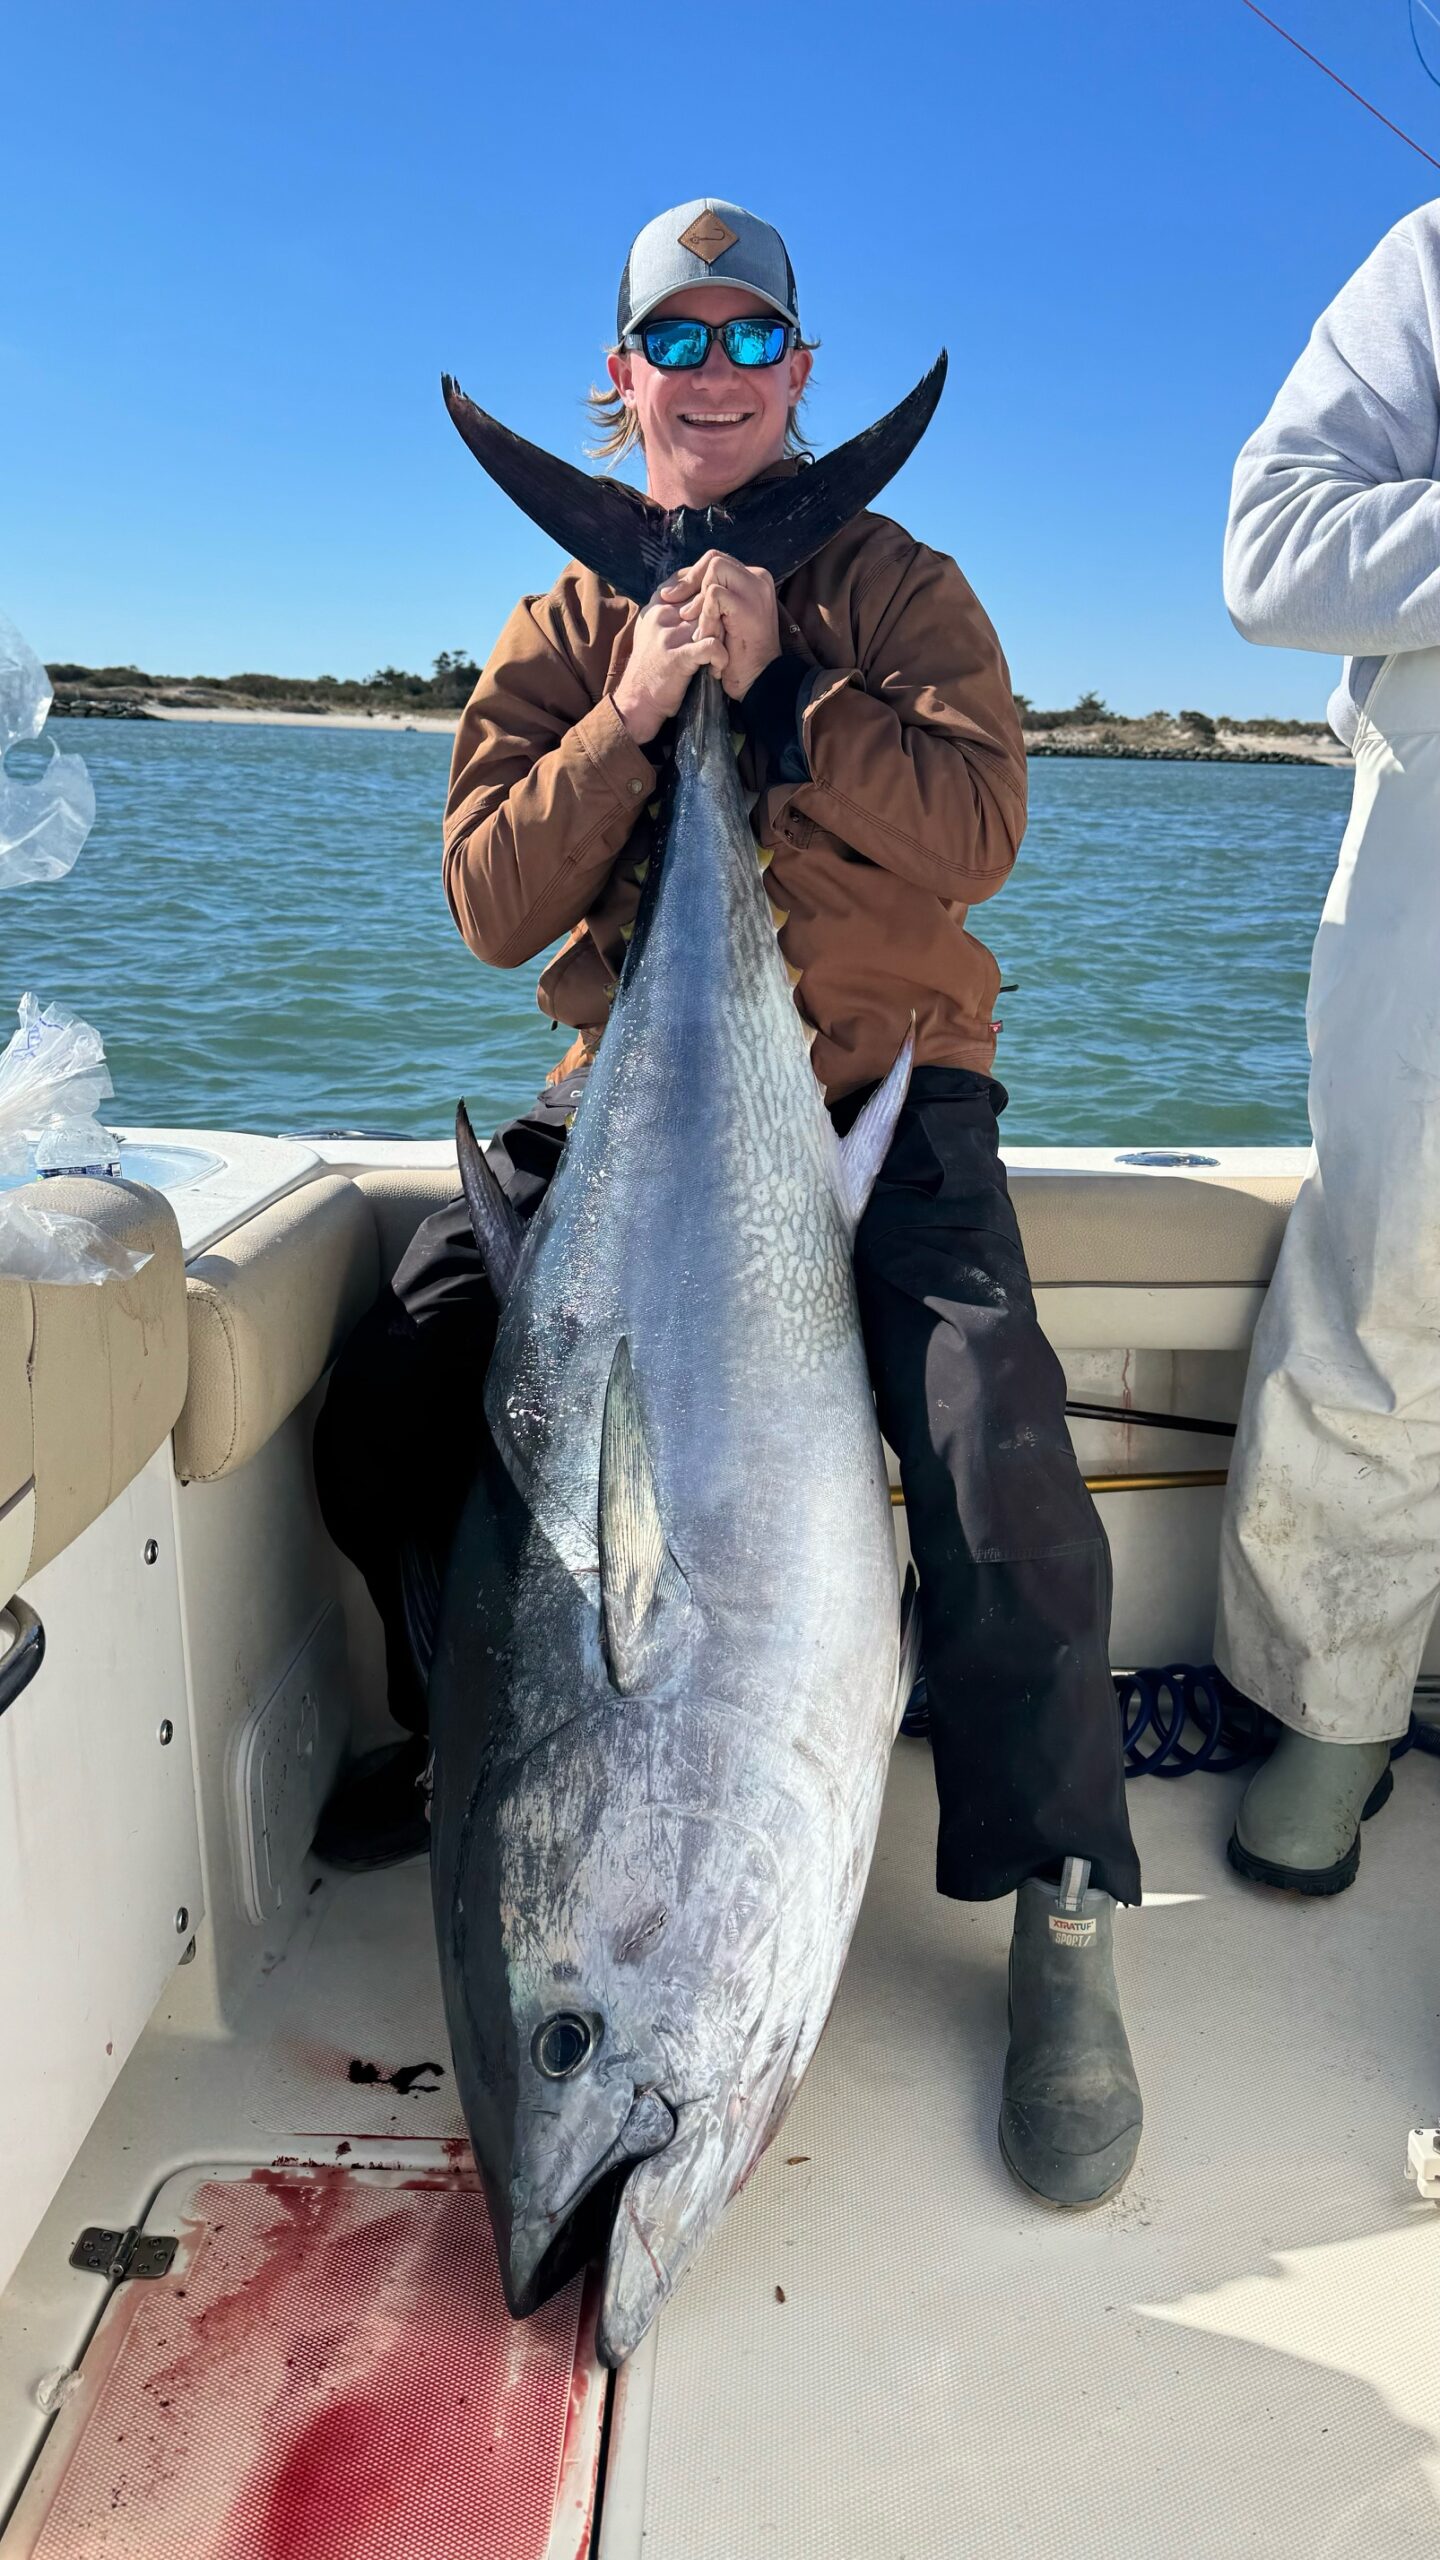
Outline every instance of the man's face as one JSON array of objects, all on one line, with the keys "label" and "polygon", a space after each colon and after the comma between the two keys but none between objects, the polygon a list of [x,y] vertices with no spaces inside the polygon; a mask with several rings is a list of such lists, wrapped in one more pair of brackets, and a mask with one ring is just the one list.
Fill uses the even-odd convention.
[{"label": "man's face", "polygon": [[[706,506],[729,494],[782,456],[789,408],[800,398],[811,369],[811,352],[796,347],[776,366],[736,368],[718,341],[713,343],[701,368],[673,373],[652,365],[641,351],[621,350],[609,359],[610,378],[636,416],[643,437],[649,494],[664,506]],[[773,314],[759,298],[740,289],[716,284],[688,287],[661,302],[648,318],[691,317],[717,325],[726,319]]]}]

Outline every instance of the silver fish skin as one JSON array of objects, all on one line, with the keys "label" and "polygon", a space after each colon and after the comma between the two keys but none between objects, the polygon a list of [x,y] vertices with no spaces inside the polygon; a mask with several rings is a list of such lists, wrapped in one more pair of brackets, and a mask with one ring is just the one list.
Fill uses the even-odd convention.
[{"label": "silver fish skin", "polygon": [[739,785],[723,693],[706,675],[693,684],[680,724],[668,828],[607,1033],[554,1184],[527,1234],[503,1313],[484,1403],[495,1450],[456,1547],[432,1688],[434,1901],[456,2069],[494,2217],[511,2308],[528,2311],[588,2255],[605,2248],[600,2351],[613,2364],[630,2353],[778,2127],[830,2011],[868,1870],[898,1709],[898,1592],[892,1516],[852,1277],[853,1227],[904,1095],[907,1053],[841,1151],[813,1075]]}]

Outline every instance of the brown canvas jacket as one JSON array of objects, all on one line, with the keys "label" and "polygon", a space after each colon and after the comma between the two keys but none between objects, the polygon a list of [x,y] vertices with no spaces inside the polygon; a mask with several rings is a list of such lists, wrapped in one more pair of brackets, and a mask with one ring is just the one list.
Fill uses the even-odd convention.
[{"label": "brown canvas jacket", "polygon": [[[773,851],[767,882],[802,1016],[816,1029],[812,1061],[831,1102],[886,1073],[915,1015],[918,1062],[989,1070],[999,972],[989,952],[966,931],[967,910],[1005,881],[1025,829],[1025,754],[1006,667],[992,626],[956,565],[881,516],[859,516],[779,589],[781,647],[816,664],[801,727],[812,779],[774,784],[748,741],[739,758],[760,845]],[[636,608],[573,562],[546,595],[522,598],[505,625],[458,727],[444,827],[444,879],[451,908],[470,948],[494,966],[514,967],[568,935],[539,981],[540,1008],[581,1035],[562,1068],[599,1045],[653,843],[658,764],[630,738],[610,698],[629,656]]]}]

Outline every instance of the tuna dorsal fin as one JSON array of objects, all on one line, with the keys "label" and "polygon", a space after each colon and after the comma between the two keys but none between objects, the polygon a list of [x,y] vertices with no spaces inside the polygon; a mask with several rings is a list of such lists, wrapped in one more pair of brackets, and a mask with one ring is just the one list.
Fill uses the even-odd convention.
[{"label": "tuna dorsal fin", "polygon": [[889,1147],[907,1093],[914,1055],[915,1033],[913,1017],[911,1027],[890,1071],[868,1100],[840,1145],[843,1202],[853,1224],[857,1227]]},{"label": "tuna dorsal fin", "polygon": [[462,1185],[476,1243],[497,1300],[503,1304],[514,1282],[525,1231],[520,1218],[496,1178],[476,1138],[463,1100],[456,1109],[456,1146]]},{"label": "tuna dorsal fin", "polygon": [[715,547],[750,566],[764,566],[778,583],[803,564],[871,502],[902,465],[929,423],[943,387],[948,358],[943,354],[903,401],[869,428],[813,465],[755,487],[711,508],[666,510],[615,479],[584,473],[514,434],[469,399],[449,375],[442,376],[442,391],[452,420],[472,453],[497,483],[547,534],[620,593],[644,604],[663,580]]},{"label": "tuna dorsal fin", "polygon": [[616,1349],[607,1386],[602,1427],[598,1506],[598,1533],[603,1627],[612,1684],[623,1695],[633,1694],[650,1677],[674,1630],[667,1622],[688,1603],[688,1591],[666,1543],[653,1470],[627,1342],[622,1338]]}]

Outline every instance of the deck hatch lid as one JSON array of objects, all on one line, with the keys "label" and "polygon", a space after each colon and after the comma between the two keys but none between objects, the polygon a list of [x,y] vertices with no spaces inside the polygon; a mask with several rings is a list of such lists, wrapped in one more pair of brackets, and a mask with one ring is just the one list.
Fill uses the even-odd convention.
[{"label": "deck hatch lid", "polygon": [[146,2282],[117,2280],[0,2544],[0,2560],[335,2560],[584,2560],[591,2544],[607,2379],[594,2354],[595,2294],[577,2282],[525,2324],[512,2324],[501,2294],[487,2209],[465,2145],[328,2139],[271,2163],[192,2167],[166,2182],[141,2231],[87,2231],[72,2262],[133,2277],[150,2240],[167,2243],[172,2262]]}]

